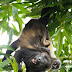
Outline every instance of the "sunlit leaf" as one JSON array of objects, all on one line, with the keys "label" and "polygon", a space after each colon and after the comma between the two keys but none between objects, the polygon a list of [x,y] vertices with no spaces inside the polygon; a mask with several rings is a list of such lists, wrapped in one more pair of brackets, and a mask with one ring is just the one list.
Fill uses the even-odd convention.
[{"label": "sunlit leaf", "polygon": [[72,68],[72,65],[66,65],[68,66],[64,66],[67,68]]},{"label": "sunlit leaf", "polygon": [[0,68],[0,71],[3,71],[5,69]]},{"label": "sunlit leaf", "polygon": [[12,13],[15,20],[15,15],[19,14],[18,13],[18,9],[16,7],[12,6]]},{"label": "sunlit leaf", "polygon": [[25,12],[26,14],[27,10],[28,9],[25,9],[22,5],[18,4],[14,4],[14,2],[12,5],[17,8],[19,9],[24,13]]},{"label": "sunlit leaf", "polygon": [[26,68],[25,64],[23,67],[22,65],[23,72],[25,72]]},{"label": "sunlit leaf", "polygon": [[0,49],[6,48],[6,49],[14,51],[14,50],[11,46],[7,45],[0,45]]},{"label": "sunlit leaf", "polygon": [[22,30],[22,26],[23,22],[19,16],[17,15],[16,14],[16,19],[19,24],[19,28],[21,32]]},{"label": "sunlit leaf", "polygon": [[14,35],[18,36],[19,34],[19,33],[14,25],[15,24],[12,24],[13,27],[13,31]]},{"label": "sunlit leaf", "polygon": [[20,0],[15,0],[19,3],[22,1]]},{"label": "sunlit leaf", "polygon": [[63,47],[62,42],[63,44],[63,38],[62,34],[61,29],[59,30],[58,41],[57,51],[57,55],[56,55],[58,58],[61,53]]},{"label": "sunlit leaf", "polygon": [[[13,56],[11,61],[9,58],[9,60],[13,68],[14,72],[18,72],[18,66],[16,61],[14,57]],[[12,61],[13,59],[13,63]]]}]

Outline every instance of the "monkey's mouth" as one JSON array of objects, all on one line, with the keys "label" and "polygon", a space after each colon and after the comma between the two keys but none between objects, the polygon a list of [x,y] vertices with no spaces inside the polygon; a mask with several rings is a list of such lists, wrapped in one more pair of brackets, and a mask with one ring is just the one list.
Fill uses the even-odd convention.
[{"label": "monkey's mouth", "polygon": [[46,69],[49,69],[51,66],[51,60],[47,58],[49,57],[46,56],[49,56],[45,54],[47,53],[41,53],[41,54],[36,56],[31,60],[33,67],[37,68],[38,69],[42,69],[40,70],[44,69],[42,70]]},{"label": "monkey's mouth", "polygon": [[35,64],[39,64],[41,61],[41,55],[38,55],[32,59],[32,63]]},{"label": "monkey's mouth", "polygon": [[32,58],[32,63],[36,64],[37,62],[36,58],[34,58],[33,60]]}]

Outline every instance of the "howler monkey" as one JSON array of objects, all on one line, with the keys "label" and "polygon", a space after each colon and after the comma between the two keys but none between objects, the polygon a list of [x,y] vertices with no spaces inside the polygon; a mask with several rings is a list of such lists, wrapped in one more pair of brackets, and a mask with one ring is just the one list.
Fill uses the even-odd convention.
[{"label": "howler monkey", "polygon": [[[38,19],[32,19],[27,23],[20,36],[18,40],[17,40],[11,44],[11,47],[15,49],[15,51],[18,47],[22,48],[20,50],[16,51],[15,56],[17,62],[19,63],[23,60],[25,62],[27,70],[27,72],[38,72],[36,71],[41,72],[46,70],[44,69],[55,69],[59,68],[60,64],[60,61],[56,58],[54,54],[53,47],[48,31],[47,27],[45,26],[47,25],[49,21],[49,17],[50,15],[49,10],[53,9],[49,7],[50,8],[43,8],[41,12],[41,17]],[[6,50],[8,51],[5,53],[10,54],[13,52],[11,50]],[[4,56],[3,61],[6,59]],[[39,58],[41,58],[40,61],[39,60],[38,62]],[[49,50],[50,48],[50,52]]]},{"label": "howler monkey", "polygon": [[58,62],[56,58],[52,58],[50,55],[50,50],[49,49],[45,47],[46,48],[41,48],[41,50],[30,49],[26,48],[21,48],[20,50],[16,51],[15,56],[14,56],[17,62],[19,67],[19,71],[21,72],[21,68],[20,64],[21,60],[22,62],[23,60],[26,65],[26,72],[38,72],[36,71],[41,72],[45,72],[46,69],[52,70],[50,69],[55,69],[59,68],[60,63],[59,60]]}]

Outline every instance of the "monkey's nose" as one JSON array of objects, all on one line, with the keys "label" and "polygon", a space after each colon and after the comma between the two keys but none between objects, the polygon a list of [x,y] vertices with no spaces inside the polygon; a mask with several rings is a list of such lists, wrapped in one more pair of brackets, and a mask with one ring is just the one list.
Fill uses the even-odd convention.
[{"label": "monkey's nose", "polygon": [[54,61],[52,67],[52,69],[56,69],[60,68],[61,62],[59,61]]}]

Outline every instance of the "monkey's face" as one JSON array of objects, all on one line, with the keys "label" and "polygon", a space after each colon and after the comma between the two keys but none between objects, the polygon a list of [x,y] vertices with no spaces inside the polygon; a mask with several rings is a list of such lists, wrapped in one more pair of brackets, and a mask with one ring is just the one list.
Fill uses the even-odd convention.
[{"label": "monkey's face", "polygon": [[29,61],[29,65],[30,69],[37,71],[42,71],[48,69],[48,70],[57,69],[60,67],[60,61],[56,58],[51,58],[50,54],[49,56],[48,53],[44,52],[42,53],[41,53],[37,55],[30,60]]},{"label": "monkey's face", "polygon": [[[27,49],[23,48],[22,51],[24,53],[22,53],[24,57],[23,58],[24,63],[25,62],[27,70],[28,69],[29,71],[29,69],[33,71],[33,70],[36,71],[45,71],[47,68],[49,70],[54,69],[58,69],[60,66],[60,60],[59,60],[56,58],[52,58],[50,53],[51,53],[49,49],[47,48],[41,48],[41,50],[37,51],[39,50],[33,50],[29,49],[25,48]],[[28,53],[27,54],[27,52],[28,52]]]},{"label": "monkey's face", "polygon": [[35,56],[35,57],[31,59],[29,65],[30,63],[29,67],[30,66],[32,70],[38,70],[42,71],[48,69],[50,69],[52,65],[50,56],[46,53],[42,53]]}]

